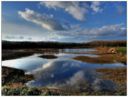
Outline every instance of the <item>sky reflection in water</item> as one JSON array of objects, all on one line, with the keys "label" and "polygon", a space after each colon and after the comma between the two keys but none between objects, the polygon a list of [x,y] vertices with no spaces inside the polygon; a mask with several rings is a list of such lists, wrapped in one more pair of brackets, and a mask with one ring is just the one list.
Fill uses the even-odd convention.
[{"label": "sky reflection in water", "polygon": [[85,80],[89,82],[90,83],[91,83],[98,79],[99,74],[96,72],[95,71],[96,68],[111,68],[120,67],[124,67],[124,65],[120,63],[110,64],[103,64],[105,65],[96,64],[84,63],[79,61],[71,60],[55,60],[53,61],[43,65],[42,68],[40,68],[34,71],[28,73],[31,73],[35,76],[35,80],[31,81],[26,84],[29,86],[50,86],[61,87],[67,85],[72,85],[74,82],[74,86],[75,85],[83,81],[85,82]]},{"label": "sky reflection in water", "polygon": [[[43,86],[53,86],[57,87],[70,86],[74,85],[76,86],[83,82],[85,83],[85,81],[91,83],[95,82],[98,78],[99,75],[96,71],[95,73],[95,69],[100,68],[113,68],[120,67],[124,67],[126,66],[121,63],[103,64],[85,63],[86,62],[77,61],[70,58],[72,58],[78,55],[82,55],[80,54],[66,54],[60,53],[62,54],[57,54],[58,58],[56,59],[46,59],[38,57],[41,54],[34,55],[27,57],[16,59],[3,61],[2,64],[2,66],[6,66],[16,68],[21,69],[26,71],[26,74],[33,74],[35,79],[26,83],[26,85],[31,87],[36,86],[36,87]],[[92,55],[87,54],[83,54],[86,55],[90,56]]]}]

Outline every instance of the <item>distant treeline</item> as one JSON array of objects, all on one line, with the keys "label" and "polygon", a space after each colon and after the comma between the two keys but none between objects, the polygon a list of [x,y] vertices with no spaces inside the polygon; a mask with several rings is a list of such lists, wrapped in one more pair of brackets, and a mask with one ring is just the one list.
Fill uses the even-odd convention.
[{"label": "distant treeline", "polygon": [[2,41],[2,49],[18,49],[27,48],[25,49],[30,48],[30,49],[33,48],[90,48],[102,46],[115,46],[113,47],[118,46],[126,46],[126,41],[94,41],[86,43],[69,43],[55,42],[14,42],[6,41]]},{"label": "distant treeline", "polygon": [[113,47],[117,47],[120,46],[118,47],[123,46],[121,47],[125,46],[126,47],[127,46],[127,42],[124,40],[120,41],[122,40],[118,41],[120,40],[116,41],[94,41],[86,43],[87,46],[91,47],[104,46]]}]

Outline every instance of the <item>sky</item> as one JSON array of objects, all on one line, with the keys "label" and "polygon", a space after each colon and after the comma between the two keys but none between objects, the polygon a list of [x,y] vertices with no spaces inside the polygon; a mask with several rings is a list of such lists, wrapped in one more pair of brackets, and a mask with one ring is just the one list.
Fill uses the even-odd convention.
[{"label": "sky", "polygon": [[127,3],[124,1],[120,2],[120,1],[81,1],[82,2],[74,1],[39,1],[41,2],[33,1],[19,1],[21,2],[13,1],[3,1],[2,4],[2,40],[15,41],[48,41],[69,42],[86,42],[98,40],[126,40],[126,9]]}]

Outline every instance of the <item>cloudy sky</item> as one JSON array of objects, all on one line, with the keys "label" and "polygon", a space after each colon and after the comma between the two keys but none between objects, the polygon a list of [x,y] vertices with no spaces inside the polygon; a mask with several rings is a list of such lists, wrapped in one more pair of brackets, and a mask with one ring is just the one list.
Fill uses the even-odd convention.
[{"label": "cloudy sky", "polygon": [[99,2],[86,2],[88,1],[82,2],[70,2],[55,1],[47,2],[49,1],[35,2],[24,2],[19,2],[5,1],[3,2],[2,3],[2,39],[4,40],[17,41],[49,41],[70,42],[85,42],[97,40],[125,40],[126,38],[126,2],[107,2],[103,1]]}]

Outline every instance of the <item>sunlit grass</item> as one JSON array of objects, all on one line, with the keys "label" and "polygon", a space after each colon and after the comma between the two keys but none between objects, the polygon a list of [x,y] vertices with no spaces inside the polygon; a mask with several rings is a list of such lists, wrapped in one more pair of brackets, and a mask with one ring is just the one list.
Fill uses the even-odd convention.
[{"label": "sunlit grass", "polygon": [[118,47],[117,50],[117,52],[121,52],[122,54],[126,54],[127,50],[127,47]]}]

